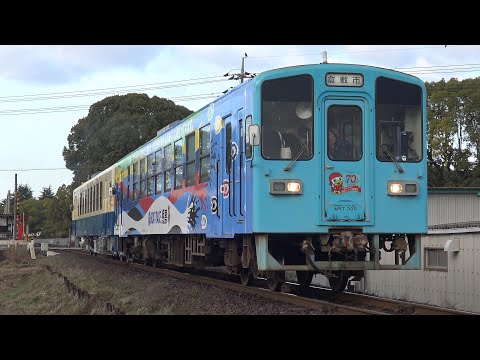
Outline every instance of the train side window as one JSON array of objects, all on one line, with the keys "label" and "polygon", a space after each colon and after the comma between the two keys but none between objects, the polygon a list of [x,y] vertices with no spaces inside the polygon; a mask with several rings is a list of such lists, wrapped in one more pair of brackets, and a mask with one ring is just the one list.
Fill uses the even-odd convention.
[{"label": "train side window", "polygon": [[210,125],[206,125],[200,129],[200,182],[202,183],[206,182],[210,180]]},{"label": "train side window", "polygon": [[140,161],[140,194],[139,198],[141,198],[145,197],[146,193],[146,165],[145,167],[146,158],[141,160]]},{"label": "train side window", "polygon": [[99,197],[99,184],[98,182],[95,186],[96,190],[96,209],[94,210],[99,211],[100,207],[99,202],[100,195]]},{"label": "train side window", "polygon": [[252,123],[252,117],[253,116],[249,115],[246,117],[245,128],[245,135],[246,133],[245,140],[245,155],[247,159],[251,158],[253,154],[252,150],[252,145],[250,142],[250,135],[249,128]]},{"label": "train side window", "polygon": [[243,153],[244,141],[244,132],[243,121],[241,118],[239,121],[239,129],[240,133],[239,146],[238,153],[240,157]]},{"label": "train side window", "polygon": [[100,210],[102,210],[103,204],[102,202],[103,198],[103,181],[100,181],[99,192],[100,190]]},{"label": "train side window", "polygon": [[88,213],[91,213],[92,211],[92,189],[90,186],[88,189]]},{"label": "train side window", "polygon": [[154,154],[152,154],[147,157],[147,196],[150,196],[154,194]]},{"label": "train side window", "polygon": [[163,149],[159,149],[155,154],[155,194],[160,194],[162,190],[162,177]]},{"label": "train side window", "polygon": [[171,190],[171,178],[172,172],[171,174],[172,164],[172,144],[168,144],[170,145],[165,146],[164,151],[164,191],[166,192]]},{"label": "train side window", "polygon": [[229,122],[226,126],[226,146],[225,151],[226,151],[225,155],[226,161],[226,170],[227,174],[231,174],[232,160],[232,156],[231,152],[232,148],[232,126]]},{"label": "train side window", "polygon": [[186,136],[186,186],[194,185],[195,181],[195,139],[196,131]]},{"label": "train side window", "polygon": [[126,201],[128,202],[130,199],[131,190],[130,183],[131,185],[130,176],[130,166],[127,166],[127,173],[126,177],[127,181],[127,190]]},{"label": "train side window", "polygon": [[133,165],[133,170],[132,177],[133,181],[132,194],[132,200],[136,200],[138,197],[138,162],[135,162]]},{"label": "train side window", "polygon": [[174,164],[175,168],[174,171],[175,178],[174,189],[178,189],[182,188],[183,178],[183,172],[182,153],[183,145],[182,147],[183,139],[180,139],[174,142]]}]

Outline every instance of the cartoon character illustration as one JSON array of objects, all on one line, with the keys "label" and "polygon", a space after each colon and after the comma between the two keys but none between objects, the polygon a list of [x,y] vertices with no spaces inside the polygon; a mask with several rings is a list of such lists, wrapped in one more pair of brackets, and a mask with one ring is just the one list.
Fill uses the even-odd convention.
[{"label": "cartoon character illustration", "polygon": [[340,173],[336,172],[333,172],[329,177],[329,181],[331,188],[332,193],[335,194],[341,194],[343,191],[343,177]]}]

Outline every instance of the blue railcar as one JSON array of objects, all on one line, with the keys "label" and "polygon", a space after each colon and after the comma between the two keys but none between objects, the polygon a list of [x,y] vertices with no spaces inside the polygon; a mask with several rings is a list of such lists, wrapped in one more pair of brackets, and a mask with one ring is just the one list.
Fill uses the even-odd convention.
[{"label": "blue railcar", "polygon": [[267,71],[238,86],[190,116],[159,131],[156,137],[115,163],[115,255],[136,257],[154,265],[162,261],[184,266],[224,265],[247,285],[253,277],[266,276],[271,290],[278,290],[285,279],[285,271],[295,271],[300,284],[308,285],[316,272],[327,276],[334,291],[342,291],[350,278],[360,279],[364,270],[387,269],[420,269],[420,235],[427,232],[426,99],[425,84],[418,78],[400,72],[369,66],[325,63],[312,65],[295,66]]},{"label": "blue railcar", "polygon": [[115,167],[113,165],[108,168],[96,174],[73,191],[72,220],[72,235],[86,245],[88,249],[91,253],[114,250],[114,231],[115,219],[114,215],[115,195],[114,171]]}]

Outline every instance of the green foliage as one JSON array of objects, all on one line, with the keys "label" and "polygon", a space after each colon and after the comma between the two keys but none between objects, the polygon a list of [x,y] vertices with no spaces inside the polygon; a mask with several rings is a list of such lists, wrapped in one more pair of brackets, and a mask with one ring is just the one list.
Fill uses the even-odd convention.
[{"label": "green foliage", "polygon": [[107,97],[91,106],[88,116],[79,120],[77,124],[73,126],[68,137],[68,147],[64,147],[63,154],[67,167],[74,172],[73,189],[85,181],[89,175],[105,169],[152,138],[156,136],[157,131],[172,122],[186,117],[193,112],[182,106],[175,105],[172,101],[154,96],[150,98],[145,94],[129,94],[127,95]]},{"label": "green foliage", "polygon": [[42,199],[31,199],[24,201],[19,204],[19,211],[25,212],[30,233],[34,233],[41,232],[41,238],[47,238],[68,237],[71,224],[71,214],[70,206],[72,203],[72,186],[61,185],[58,189],[56,193],[53,197],[46,197]]},{"label": "green foliage", "polygon": [[459,187],[466,186],[475,186],[480,183],[477,179],[480,171],[477,164],[480,145],[480,78],[459,81],[453,77],[447,82],[443,79],[437,82],[426,83],[427,91],[428,146],[427,153],[429,186]]},{"label": "green foliage", "polygon": [[54,194],[52,190],[51,186],[50,184],[48,188],[44,187],[42,188],[42,192],[40,196],[39,195],[39,200],[44,200],[42,199],[50,198],[50,199],[54,197]]},{"label": "green foliage", "polygon": [[33,197],[33,193],[31,188],[27,184],[23,185],[22,186],[21,184],[17,186],[17,190],[19,193],[19,201],[23,201],[34,198]]}]

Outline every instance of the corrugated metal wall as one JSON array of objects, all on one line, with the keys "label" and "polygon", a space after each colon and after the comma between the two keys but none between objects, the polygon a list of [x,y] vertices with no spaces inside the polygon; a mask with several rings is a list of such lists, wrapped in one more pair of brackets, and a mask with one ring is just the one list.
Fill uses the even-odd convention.
[{"label": "corrugated metal wall", "polygon": [[480,221],[480,197],[475,194],[477,193],[430,193],[428,196],[428,225],[434,225],[452,223],[460,223],[474,221]]},{"label": "corrugated metal wall", "polygon": [[[422,238],[422,270],[374,271],[366,271],[364,284],[366,292],[373,295],[389,298],[428,304],[443,307],[480,313],[480,232],[471,232],[470,233],[440,234],[430,234]],[[424,255],[425,247],[443,248],[448,239],[459,239],[460,247],[460,252],[448,252],[448,271],[425,270]]]}]

